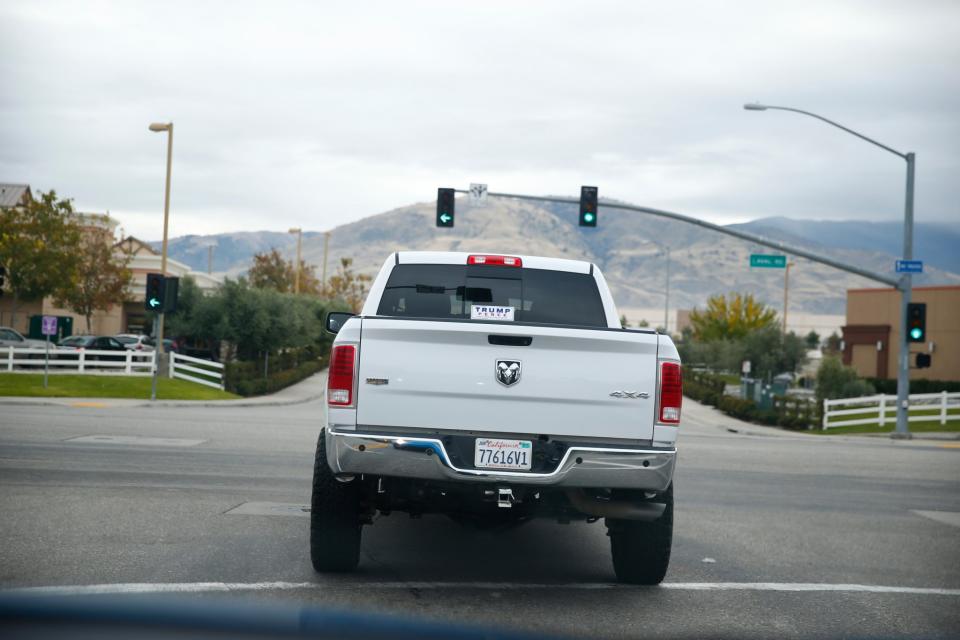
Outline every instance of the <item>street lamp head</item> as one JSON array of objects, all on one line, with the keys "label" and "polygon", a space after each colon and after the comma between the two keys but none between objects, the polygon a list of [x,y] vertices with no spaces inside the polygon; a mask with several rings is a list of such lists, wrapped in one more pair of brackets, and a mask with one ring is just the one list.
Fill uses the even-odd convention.
[{"label": "street lamp head", "polygon": [[761,111],[767,110],[768,106],[757,103],[746,103],[743,108],[746,110]]},{"label": "street lamp head", "polygon": [[299,233],[301,232],[301,228],[290,228],[287,232],[292,234],[295,233]]},{"label": "street lamp head", "polygon": [[171,125],[167,123],[153,123],[149,125],[149,130],[155,132],[159,132],[168,131]]}]

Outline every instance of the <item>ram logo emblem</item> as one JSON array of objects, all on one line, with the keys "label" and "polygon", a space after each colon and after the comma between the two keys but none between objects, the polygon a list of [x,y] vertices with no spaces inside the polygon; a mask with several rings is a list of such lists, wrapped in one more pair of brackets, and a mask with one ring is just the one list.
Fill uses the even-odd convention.
[{"label": "ram logo emblem", "polygon": [[514,385],[519,381],[521,374],[521,362],[512,360],[497,360],[495,370],[495,378],[501,384],[508,387]]}]

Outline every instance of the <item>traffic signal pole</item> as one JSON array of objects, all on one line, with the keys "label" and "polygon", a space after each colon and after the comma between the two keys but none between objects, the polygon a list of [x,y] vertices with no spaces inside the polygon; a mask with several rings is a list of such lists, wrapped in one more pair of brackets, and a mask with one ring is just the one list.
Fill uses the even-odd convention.
[{"label": "traffic signal pole", "polygon": [[[911,438],[908,427],[909,389],[909,349],[907,339],[907,310],[911,294],[911,277],[908,272],[899,279],[841,262],[820,254],[747,232],[718,225],[686,215],[663,210],[617,203],[600,203],[603,208],[637,212],[687,223],[796,256],[881,283],[901,291],[901,323],[897,384],[897,425],[893,438]],[[904,232],[904,260],[912,259],[913,210],[914,188],[914,152],[902,155],[907,161],[907,187]],[[488,197],[512,198],[522,200],[578,205],[579,199],[558,197],[488,192]],[[458,194],[469,191],[457,189]]]},{"label": "traffic signal pole", "polygon": [[[912,276],[909,272],[903,274],[899,287],[901,294],[901,330],[899,334],[899,352],[897,372],[897,406],[895,438],[907,439],[911,437],[908,424],[909,416],[909,344],[908,310],[912,294]],[[912,260],[913,238],[914,196],[915,156],[912,151],[903,156],[907,163],[904,227],[904,237],[903,260]]]},{"label": "traffic signal pole", "polygon": [[[151,126],[151,130],[165,130],[168,134],[165,191],[161,267],[161,272],[165,278],[167,274],[168,230],[172,158],[173,122],[156,129]],[[164,314],[162,310],[158,315],[155,324],[155,333],[156,338],[155,357],[151,394],[151,400],[156,400],[156,389],[159,370],[165,361],[165,354],[163,342],[164,334]]]}]

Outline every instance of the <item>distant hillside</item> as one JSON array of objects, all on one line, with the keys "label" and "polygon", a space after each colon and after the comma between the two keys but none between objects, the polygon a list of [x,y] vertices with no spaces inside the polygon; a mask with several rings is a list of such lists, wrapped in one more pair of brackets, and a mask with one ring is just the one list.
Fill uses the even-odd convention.
[{"label": "distant hillside", "polygon": [[[393,250],[444,250],[521,253],[591,260],[603,269],[618,304],[624,307],[656,307],[662,305],[666,266],[665,255],[655,241],[671,248],[671,308],[688,308],[702,304],[710,294],[735,290],[752,292],[778,309],[782,306],[783,270],[748,268],[750,252],[767,250],[692,225],[602,208],[597,229],[578,228],[574,205],[553,204],[543,205],[513,200],[491,199],[484,206],[474,206],[465,199],[458,199],[455,229],[436,229],[434,203],[422,203],[403,207],[333,229],[328,270],[332,273],[341,257],[351,257],[359,271],[373,274]],[[892,224],[807,221],[769,218],[737,226],[762,236],[796,242],[808,248],[875,271],[890,273],[897,252],[870,251],[868,239],[891,234]],[[238,274],[248,267],[253,253],[276,247],[291,257],[295,246],[292,235],[272,232],[247,232],[212,236],[179,238],[171,243],[171,255],[197,268],[206,269],[206,243],[216,242],[214,271]],[[795,260],[797,266],[791,270],[791,310],[836,315],[844,312],[846,288],[880,286],[876,283],[804,260]],[[917,244],[924,249],[928,267],[917,285],[937,283],[960,284],[960,266],[949,270],[930,265],[956,264],[957,230],[952,227],[917,224]],[[323,234],[304,234],[303,253],[305,261],[319,265],[323,257]],[[853,225],[841,234],[837,225]]]},{"label": "distant hillside", "polygon": [[[284,251],[289,247],[295,248],[296,236],[288,233],[265,231],[245,231],[202,236],[190,235],[170,239],[168,243],[168,252],[171,257],[190,266],[193,270],[206,272],[208,268],[209,246],[214,245],[212,268],[213,273],[239,274],[248,268],[254,254],[269,251],[274,248]],[[304,241],[319,234],[315,232],[304,232]],[[149,243],[158,251],[161,246],[160,240]]]}]

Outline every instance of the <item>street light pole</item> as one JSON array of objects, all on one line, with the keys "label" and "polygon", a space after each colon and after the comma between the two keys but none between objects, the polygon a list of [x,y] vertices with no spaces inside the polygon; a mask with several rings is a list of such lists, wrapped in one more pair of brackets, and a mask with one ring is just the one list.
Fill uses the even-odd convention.
[{"label": "street light pole", "polygon": [[322,295],[326,296],[327,276],[327,262],[329,242],[331,232],[327,230],[324,234],[324,248],[323,257],[322,274],[321,289]]},{"label": "street light pole", "polygon": [[[896,429],[891,437],[905,439],[911,438],[908,425],[909,411],[909,346],[907,332],[907,311],[912,292],[912,277],[910,273],[904,273],[895,287],[901,291],[901,303],[899,341],[899,350],[897,362],[897,408]],[[864,135],[828,119],[813,113],[789,107],[773,106],[753,103],[744,105],[744,109],[754,111],[777,110],[794,112],[815,118],[857,137],[905,160],[907,165],[904,224],[903,231],[904,239],[903,260],[911,260],[913,256],[913,220],[914,196],[915,152],[902,153]]]},{"label": "street light pole", "polygon": [[666,282],[665,286],[664,333],[669,335],[669,298],[670,276],[670,248],[665,246],[666,258]]},{"label": "street light pole", "polygon": [[296,262],[295,272],[294,293],[299,295],[301,275],[301,258],[302,236],[302,228],[290,228],[287,233],[297,233],[297,239]]},{"label": "street light pole", "polygon": [[[154,132],[162,132],[166,131],[168,135],[164,211],[161,263],[161,271],[165,278],[167,269],[169,208],[172,161],[172,150],[173,122],[168,123],[153,123],[149,125],[149,129]],[[151,388],[151,400],[156,400],[156,392],[158,373],[165,356],[163,341],[164,333],[164,318],[165,314],[161,311],[158,315],[156,325],[155,363]]]},{"label": "street light pole", "polygon": [[789,285],[789,271],[792,266],[794,266],[794,263],[788,261],[785,266],[784,294],[783,315],[783,324],[782,331],[785,336],[787,332],[788,299]]}]

